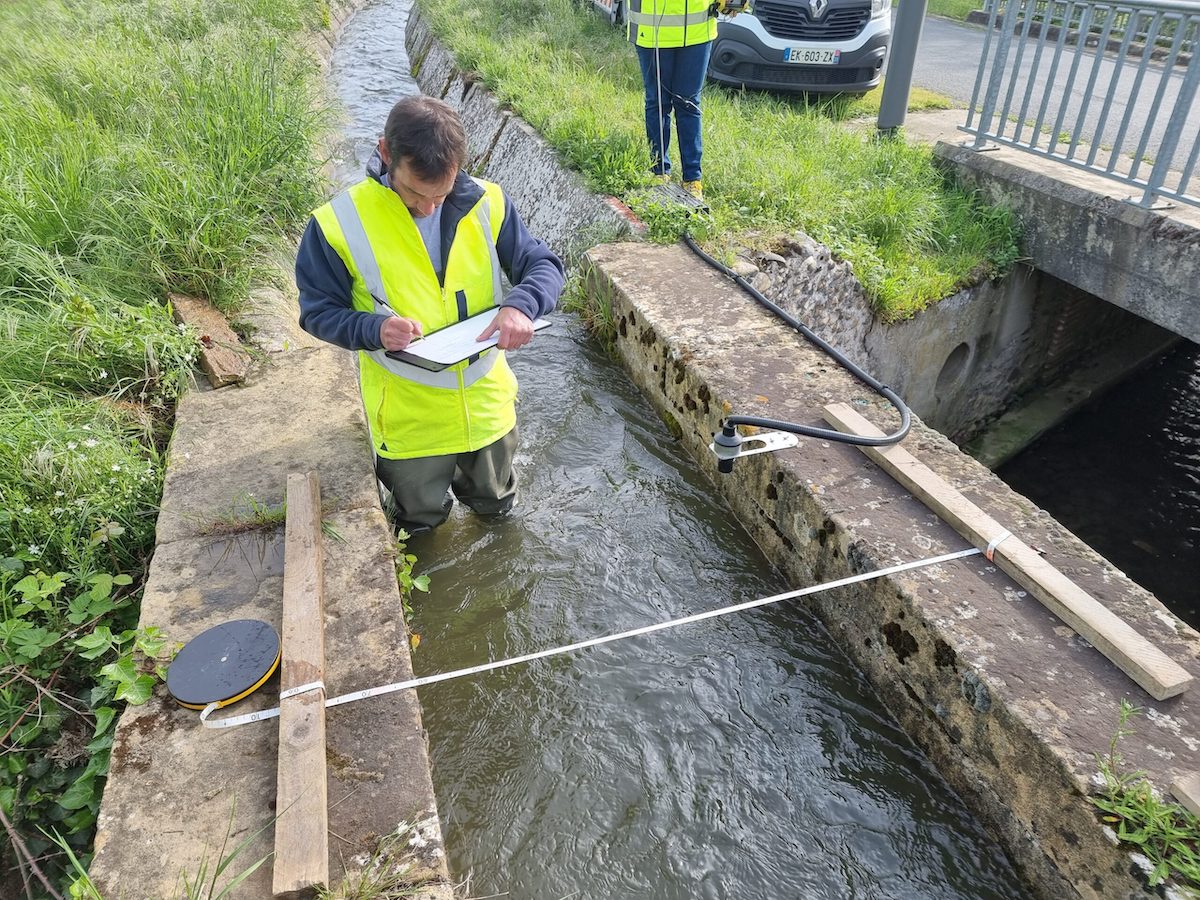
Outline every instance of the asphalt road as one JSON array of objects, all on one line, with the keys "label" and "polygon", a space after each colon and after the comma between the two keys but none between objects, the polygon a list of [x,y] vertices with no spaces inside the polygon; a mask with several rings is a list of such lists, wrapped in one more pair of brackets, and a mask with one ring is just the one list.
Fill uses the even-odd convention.
[{"label": "asphalt road", "polygon": [[[1086,109],[1080,134],[1091,143],[1104,109],[1106,97],[1113,96],[1100,134],[1098,160],[1107,166],[1110,150],[1116,143],[1125,115],[1130,117],[1120,151],[1128,164],[1146,127],[1165,67],[1151,63],[1136,96],[1131,95],[1140,60],[1131,58],[1117,59],[1111,54],[1100,55],[1085,50],[1070,92],[1060,130],[1070,132],[1075,128],[1081,109]],[[968,105],[971,100],[987,29],[931,16],[926,17],[914,73],[914,83]],[[1054,45],[1048,41],[1036,70],[1032,67],[1038,41],[1027,38],[1005,130],[1010,135],[1019,120],[1032,123],[1037,118],[1039,106],[1046,89]],[[1175,66],[1166,82],[1159,111],[1150,127],[1144,155],[1153,158],[1158,153],[1169,116],[1183,80],[1184,69]],[[1193,101],[1174,160],[1174,167],[1182,167],[1200,132],[1200,103]],[[1067,83],[1073,52],[1065,48],[1054,82],[1057,87],[1045,119],[1046,131],[1054,125],[1062,90]],[[1022,115],[1025,91],[1031,71],[1034,75],[1030,103]],[[1010,70],[1022,41],[1014,36],[1009,54]],[[1009,88],[1009,78],[1005,76],[999,96],[1001,107]],[[999,34],[997,30],[988,53],[993,56]],[[1094,70],[1096,79],[1090,95],[1086,89]],[[1021,137],[1026,140],[1031,130],[1026,126]],[[1148,173],[1144,166],[1139,175],[1145,177]]]}]

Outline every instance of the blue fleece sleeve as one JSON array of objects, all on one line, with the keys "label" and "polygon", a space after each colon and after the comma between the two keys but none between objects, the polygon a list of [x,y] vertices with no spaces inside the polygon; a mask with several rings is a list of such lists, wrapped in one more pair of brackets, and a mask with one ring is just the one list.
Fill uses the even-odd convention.
[{"label": "blue fleece sleeve", "polygon": [[353,309],[351,299],[352,279],[343,261],[326,239],[315,218],[309,221],[300,243],[296,265],[296,282],[299,293],[300,315],[299,323],[302,329],[320,339],[350,350],[381,350],[380,328],[386,317]]},{"label": "blue fleece sleeve", "polygon": [[530,234],[513,205],[505,195],[505,216],[496,244],[498,257],[513,288],[503,300],[502,305],[519,309],[532,319],[548,313],[554,309],[565,282],[564,266],[560,259],[544,242]]}]

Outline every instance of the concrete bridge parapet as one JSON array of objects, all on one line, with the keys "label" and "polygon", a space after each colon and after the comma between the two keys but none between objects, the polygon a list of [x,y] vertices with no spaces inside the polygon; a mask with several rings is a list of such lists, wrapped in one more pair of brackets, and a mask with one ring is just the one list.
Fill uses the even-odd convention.
[{"label": "concrete bridge parapet", "polygon": [[1182,207],[1165,211],[1145,209],[1118,198],[1134,190],[1081,170],[1008,148],[978,153],[958,141],[939,140],[934,154],[965,185],[979,189],[991,201],[1014,209],[1023,229],[1022,250],[1036,268],[1196,343],[1200,343],[1200,209]]}]

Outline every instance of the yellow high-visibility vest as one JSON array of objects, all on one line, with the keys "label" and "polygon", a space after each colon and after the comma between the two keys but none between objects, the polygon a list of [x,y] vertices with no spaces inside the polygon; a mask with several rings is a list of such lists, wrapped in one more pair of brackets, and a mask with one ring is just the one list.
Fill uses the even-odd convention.
[{"label": "yellow high-visibility vest", "polygon": [[[394,191],[375,180],[366,178],[313,213],[330,246],[338,253],[352,277],[352,308],[365,312],[396,314],[418,320],[427,334],[500,304],[500,266],[495,245],[503,223],[505,203],[499,186],[479,180],[484,195],[457,225],[440,285],[425,245],[408,209]],[[399,459],[474,451],[493,443],[514,427],[517,383],[501,351],[493,349],[442,371],[432,372],[388,358],[383,351],[360,351],[360,379],[363,401],[376,452],[384,458]]]},{"label": "yellow high-visibility vest", "polygon": [[699,44],[714,40],[717,35],[717,19],[710,14],[711,0],[631,0],[628,15],[629,40],[642,47],[675,48]]}]

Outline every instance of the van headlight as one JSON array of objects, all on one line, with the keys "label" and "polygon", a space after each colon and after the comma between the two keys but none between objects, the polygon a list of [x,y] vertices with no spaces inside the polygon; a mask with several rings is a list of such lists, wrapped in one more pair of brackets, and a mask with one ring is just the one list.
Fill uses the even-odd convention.
[{"label": "van headlight", "polygon": [[871,14],[872,18],[877,18],[890,13],[892,4],[891,0],[871,0]]}]

